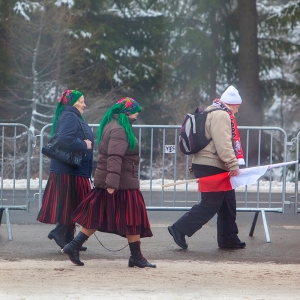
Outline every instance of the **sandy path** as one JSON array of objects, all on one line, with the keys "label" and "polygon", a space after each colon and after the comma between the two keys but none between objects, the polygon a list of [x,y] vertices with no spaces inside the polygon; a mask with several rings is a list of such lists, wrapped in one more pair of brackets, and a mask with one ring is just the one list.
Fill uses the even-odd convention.
[{"label": "sandy path", "polygon": [[78,267],[67,261],[47,261],[25,260],[16,261],[0,260],[0,299],[4,300],[67,299],[163,299],[169,300],[190,299],[300,299],[300,265],[264,263],[233,263],[198,261],[173,261],[159,260],[154,262],[159,266],[155,269],[148,269],[128,268],[125,260],[102,260],[87,260],[84,267]]}]

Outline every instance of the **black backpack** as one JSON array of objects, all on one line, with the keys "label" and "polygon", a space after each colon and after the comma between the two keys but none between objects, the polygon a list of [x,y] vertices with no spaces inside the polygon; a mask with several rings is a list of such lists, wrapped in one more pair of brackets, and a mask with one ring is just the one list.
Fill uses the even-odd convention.
[{"label": "black backpack", "polygon": [[190,113],[185,116],[183,123],[181,127],[181,132],[179,138],[179,146],[181,152],[187,155],[194,154],[205,148],[209,144],[212,139],[207,139],[205,135],[205,125],[207,114],[213,111],[218,110],[222,110],[219,108],[213,109],[209,111],[205,111],[199,106],[194,113]]}]

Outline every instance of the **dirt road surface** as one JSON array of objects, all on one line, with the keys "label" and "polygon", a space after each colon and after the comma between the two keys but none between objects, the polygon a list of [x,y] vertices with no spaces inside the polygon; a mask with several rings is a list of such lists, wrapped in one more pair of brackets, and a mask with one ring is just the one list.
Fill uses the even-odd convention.
[{"label": "dirt road surface", "polygon": [[[253,216],[248,213],[238,213],[237,222],[240,230],[239,237],[248,244],[244,250],[222,250],[217,247],[216,238],[216,219],[213,219],[192,237],[187,239],[189,246],[188,250],[182,250],[173,241],[167,230],[167,226],[183,213],[169,213],[157,218],[157,213],[151,211],[150,215],[154,237],[142,240],[142,250],[145,257],[151,262],[157,264],[157,269],[128,268],[129,248],[114,252],[104,249],[93,235],[85,244],[89,249],[81,255],[81,260],[86,264],[82,267],[74,266],[65,255],[61,254],[55,242],[47,239],[48,232],[54,227],[33,221],[24,223],[15,221],[12,225],[13,240],[9,242],[4,219],[0,228],[0,300],[15,300],[108,299],[136,299],[140,300],[155,299],[173,300],[212,299],[284,299],[291,300],[300,299],[300,227],[299,216],[291,213],[289,215],[275,214],[268,215],[268,226],[272,243],[267,243],[263,224],[259,218],[253,237],[248,236]],[[103,245],[111,250],[117,250],[126,246],[126,239],[113,235],[97,233],[97,236]]]}]

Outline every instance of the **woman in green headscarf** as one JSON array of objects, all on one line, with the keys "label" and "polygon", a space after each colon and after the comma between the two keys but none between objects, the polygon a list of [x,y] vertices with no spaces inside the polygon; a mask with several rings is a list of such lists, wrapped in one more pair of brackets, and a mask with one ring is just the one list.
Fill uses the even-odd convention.
[{"label": "woman in green headscarf", "polygon": [[84,265],[79,258],[79,249],[86,240],[97,230],[103,232],[113,233],[127,238],[131,253],[128,264],[129,267],[156,267],[155,265],[148,262],[143,256],[140,249],[140,238],[151,237],[152,233],[150,226],[144,201],[139,185],[138,175],[139,157],[139,146],[137,140],[132,131],[132,123],[136,120],[141,109],[138,103],[133,99],[128,97],[124,97],[111,107],[105,114],[99,125],[97,142],[98,146],[98,159],[94,179],[95,188],[80,205],[73,216],[75,221],[83,227],[75,239],[63,248],[62,252],[68,255],[71,261],[77,265]]},{"label": "woman in green headscarf", "polygon": [[[93,148],[93,134],[90,128],[83,118],[82,115],[86,106],[83,95],[80,91],[72,90],[66,90],[59,99],[56,108],[55,115],[53,119],[51,137],[58,132],[58,142],[61,147],[72,152],[79,152],[83,154],[82,162],[80,167],[76,169],[55,159],[51,159],[50,170],[50,174],[43,196],[42,205],[38,215],[37,220],[43,223],[56,224],[56,228],[51,231],[48,235],[48,239],[54,239],[61,249],[74,238],[75,224],[71,217],[77,207],[91,189],[90,178],[92,170]],[[85,247],[80,250],[86,250]]]}]

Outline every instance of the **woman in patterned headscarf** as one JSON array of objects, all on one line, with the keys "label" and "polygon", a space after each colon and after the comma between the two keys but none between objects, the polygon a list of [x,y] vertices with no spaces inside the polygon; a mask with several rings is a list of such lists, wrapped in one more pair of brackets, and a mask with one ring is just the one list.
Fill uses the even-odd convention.
[{"label": "woman in patterned headscarf", "polygon": [[136,266],[141,268],[148,267],[157,267],[149,262],[143,257],[140,248],[140,238],[151,237],[152,235],[144,201],[142,194],[139,188],[138,172],[139,160],[139,145],[133,133],[131,124],[136,120],[141,109],[137,102],[133,99],[128,97],[124,97],[111,107],[105,114],[99,125],[97,142],[98,146],[98,159],[94,179],[95,188],[86,198],[76,210],[74,216],[74,221],[82,226],[81,230],[74,240],[64,247],[62,252],[68,255],[70,259],[74,264],[81,266],[85,264],[79,260],[79,250],[83,243],[97,230],[103,232],[113,233],[127,238],[131,253],[128,265],[132,267]]},{"label": "woman in patterned headscarf", "polygon": [[[43,223],[56,224],[56,228],[51,231],[48,235],[48,239],[54,239],[61,249],[74,238],[75,224],[71,217],[77,207],[91,189],[90,178],[92,170],[93,148],[93,134],[90,128],[83,118],[82,115],[86,107],[83,94],[75,90],[67,90],[62,94],[57,103],[55,115],[53,121],[51,135],[58,134],[58,142],[61,147],[67,150],[79,152],[83,154],[82,162],[80,167],[76,169],[55,159],[51,159],[50,170],[50,175],[45,189],[41,208],[38,215],[37,220]],[[79,250],[87,250],[84,247]]]}]

